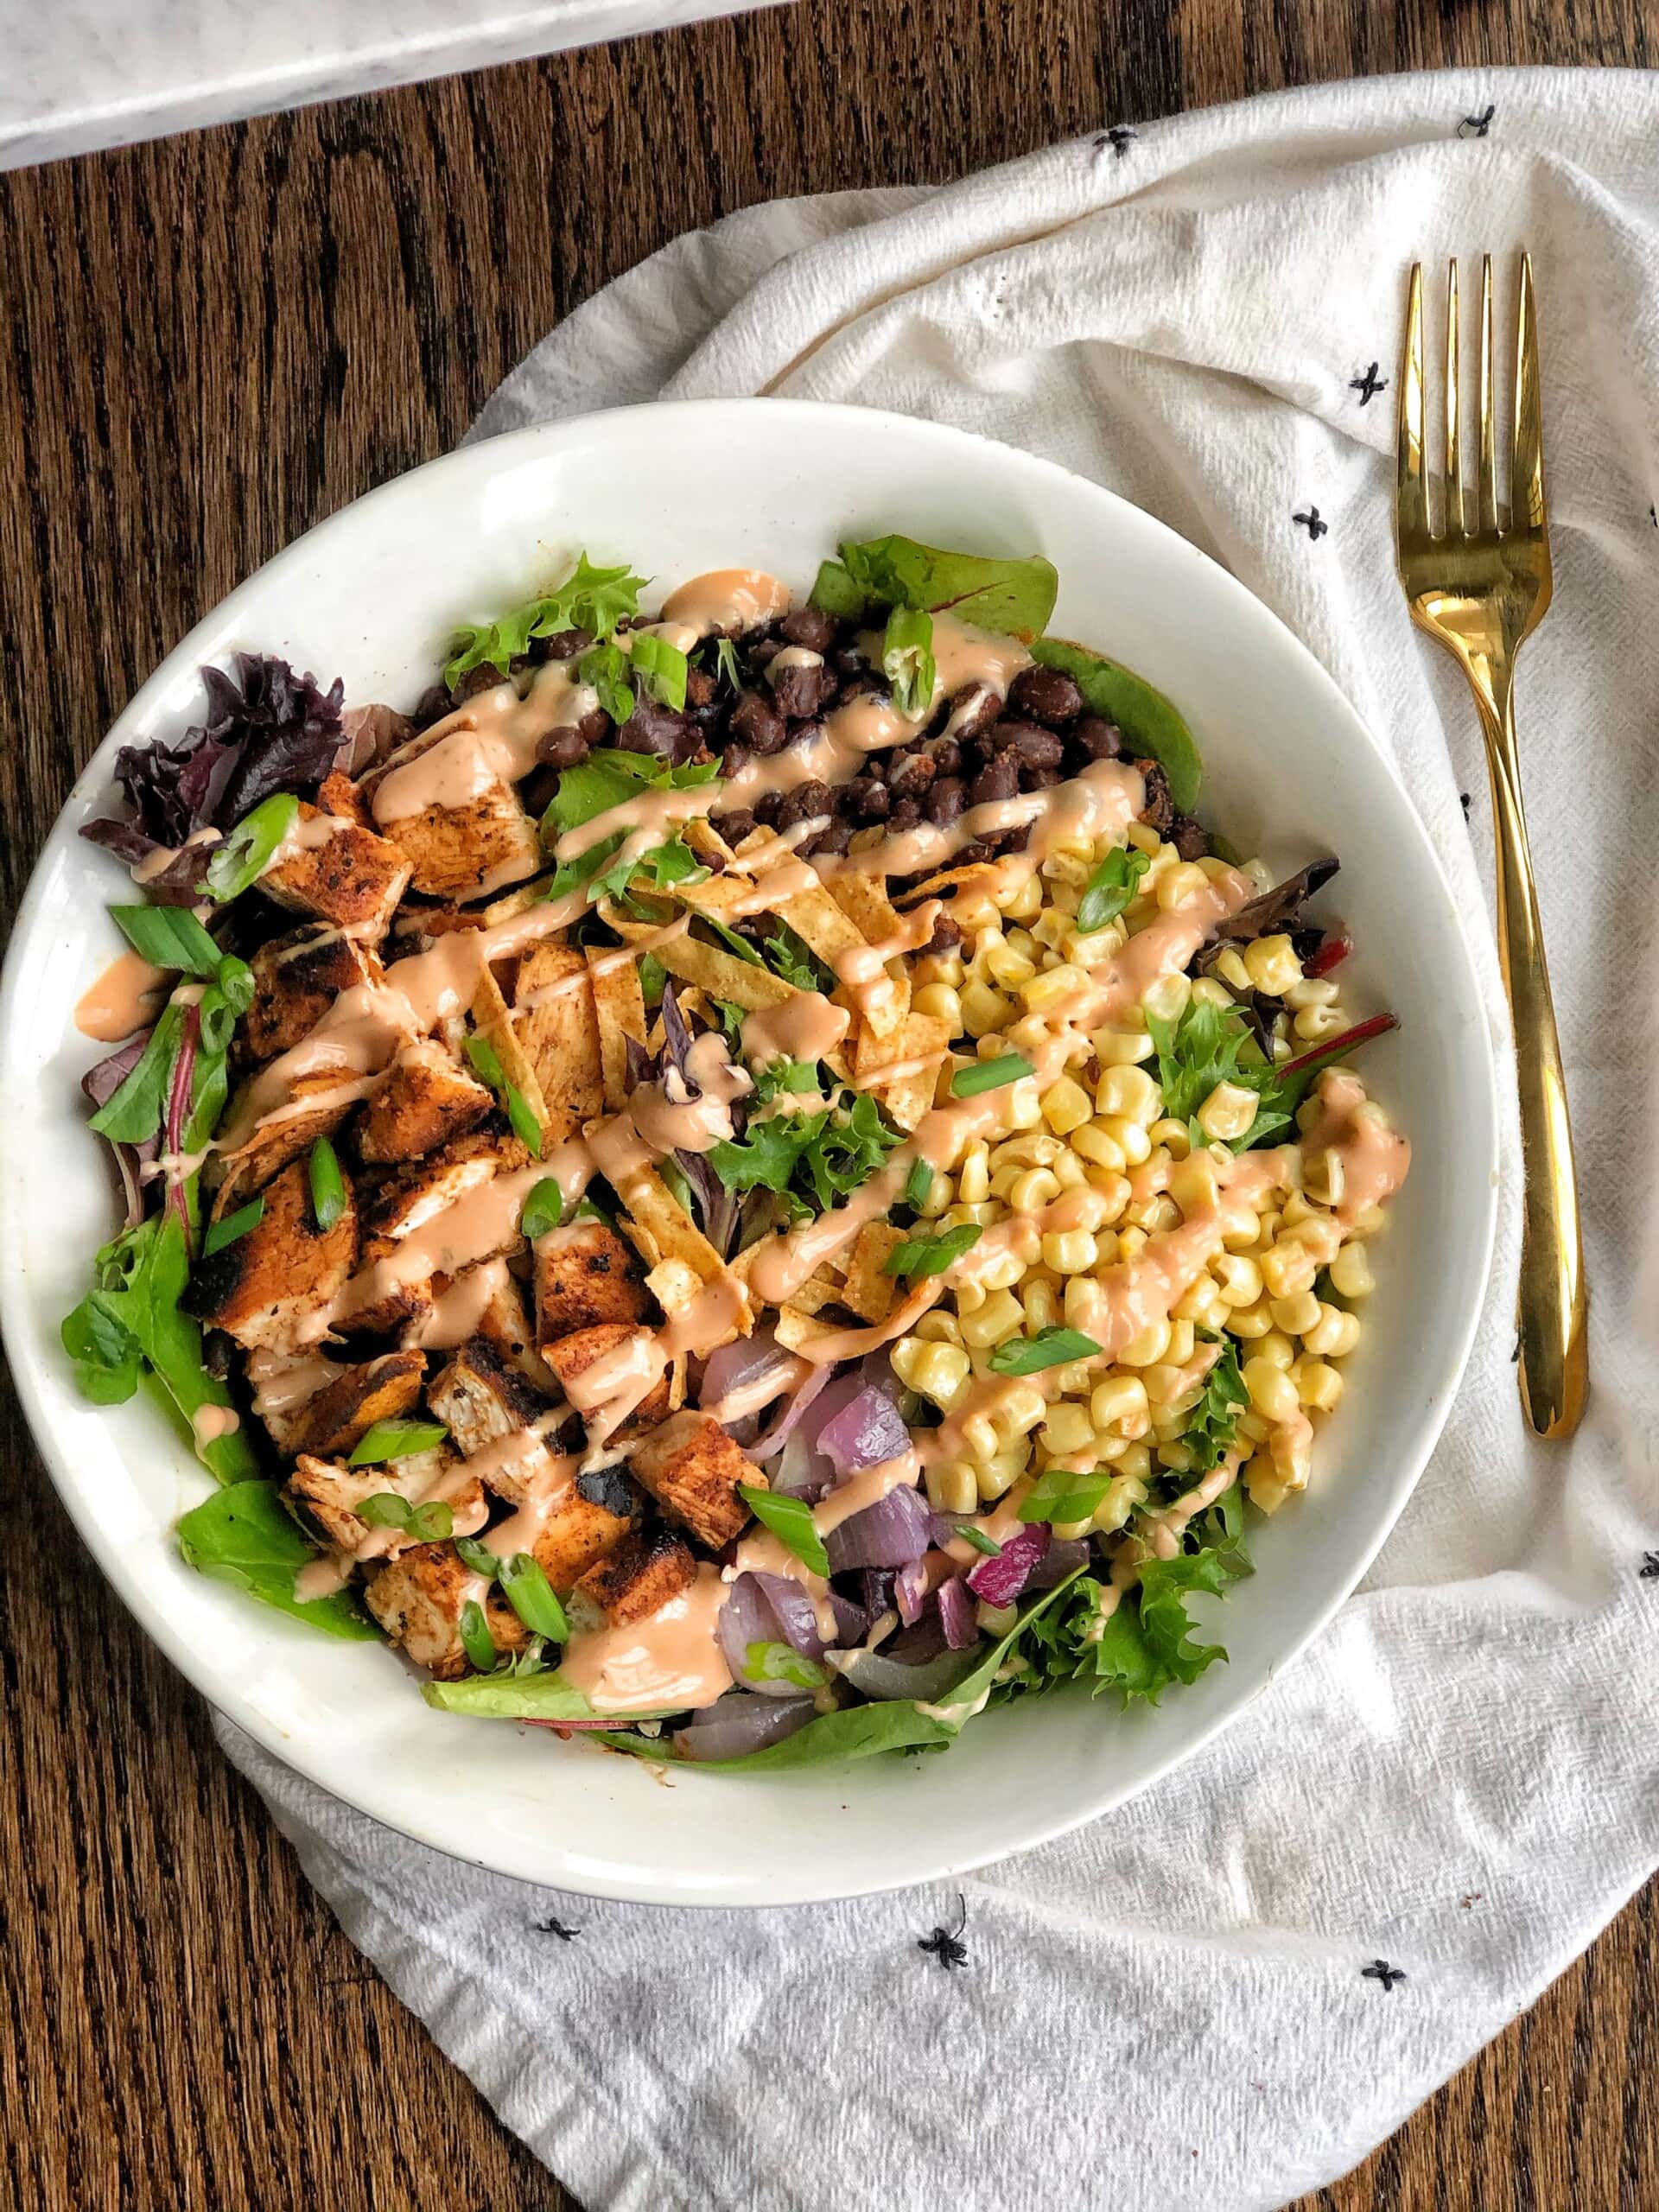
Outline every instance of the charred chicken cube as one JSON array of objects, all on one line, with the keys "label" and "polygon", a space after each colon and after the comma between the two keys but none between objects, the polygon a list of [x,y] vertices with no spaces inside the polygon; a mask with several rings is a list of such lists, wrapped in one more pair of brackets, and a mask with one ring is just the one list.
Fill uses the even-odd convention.
[{"label": "charred chicken cube", "polygon": [[251,961],[256,989],[245,1018],[244,1034],[251,1053],[261,1061],[296,1047],[344,991],[381,981],[383,971],[378,956],[355,938],[333,928],[308,930],[267,944],[254,953]]},{"label": "charred chicken cube", "polygon": [[[619,1323],[603,1324],[580,1330],[543,1347],[547,1360],[567,1392],[591,1366],[614,1355],[639,1332],[633,1326]],[[657,1423],[669,1411],[670,1378],[664,1374],[634,1410],[621,1433],[626,1434]]]},{"label": "charred chicken cube", "polygon": [[245,1348],[283,1348],[297,1341],[339,1294],[351,1274],[357,1248],[357,1217],[349,1180],[343,1178],[346,1205],[330,1228],[322,1230],[315,1219],[306,1166],[297,1161],[283,1170],[266,1188],[262,1217],[240,1237],[199,1262],[185,1298],[188,1309],[200,1320],[226,1332]]},{"label": "charred chicken cube", "polygon": [[369,1580],[364,1597],[369,1610],[388,1635],[416,1663],[442,1680],[455,1680],[472,1670],[460,1634],[460,1619],[463,1605],[470,1600],[480,1605],[498,1653],[522,1651],[530,1635],[494,1584],[479,1589],[480,1579],[463,1563],[452,1541],[416,1546],[392,1560]]},{"label": "charred chicken cube", "polygon": [[411,869],[414,888],[429,896],[457,899],[474,898],[535,874],[544,861],[537,827],[524,810],[512,785],[497,777],[480,793],[454,806],[435,805],[379,823],[384,839],[391,841]]},{"label": "charred chicken cube", "polygon": [[651,1617],[690,1586],[697,1571],[694,1555],[682,1539],[659,1527],[652,1530],[634,1532],[580,1579],[578,1587],[582,1595],[595,1603],[613,1625],[627,1625]]},{"label": "charred chicken cube", "polygon": [[287,842],[291,849],[259,878],[259,890],[281,905],[373,940],[384,936],[410,878],[410,861],[395,843],[343,816],[329,814],[301,801],[296,823]]},{"label": "charred chicken cube", "polygon": [[322,1459],[346,1455],[377,1421],[406,1417],[418,1402],[425,1369],[424,1353],[405,1349],[358,1364],[340,1367],[316,1393],[292,1408],[265,1412],[262,1416],[275,1441],[287,1452],[312,1454]]},{"label": "charred chicken cube", "polygon": [[477,1127],[494,1104],[493,1093],[461,1066],[439,1041],[427,1039],[403,1050],[365,1112],[358,1134],[358,1148],[364,1161],[378,1164],[402,1163],[421,1159]]},{"label": "charred chicken cube", "polygon": [[602,1324],[639,1324],[650,1311],[650,1300],[639,1280],[632,1249],[606,1223],[590,1218],[563,1224],[537,1240],[534,1249],[537,1342],[544,1347],[573,1332]]},{"label": "charred chicken cube", "polygon": [[392,1526],[372,1527],[359,1517],[359,1509],[368,1498],[392,1492],[416,1505],[438,1495],[451,1511],[454,1535],[470,1535],[482,1529],[488,1516],[488,1501],[480,1481],[461,1474],[462,1463],[455,1453],[442,1447],[374,1465],[353,1467],[325,1455],[301,1452],[287,1487],[287,1498],[317,1523],[337,1548],[357,1553],[372,1545],[371,1559],[391,1557],[411,1548],[416,1541]]},{"label": "charred chicken cube", "polygon": [[427,1396],[435,1415],[445,1423],[459,1449],[468,1458],[501,1439],[531,1425],[549,1409],[546,1399],[482,1337],[474,1337],[433,1381]]},{"label": "charred chicken cube", "polygon": [[294,1081],[287,1104],[258,1127],[245,1144],[224,1155],[225,1174],[214,1195],[213,1217],[219,1218],[233,1211],[292,1162],[308,1153],[320,1136],[333,1137],[359,1104],[361,1084],[346,1071],[331,1071],[301,1076]]},{"label": "charred chicken cube", "polygon": [[703,1545],[717,1550],[735,1537],[753,1516],[738,1491],[738,1484],[752,1478],[753,1465],[716,1420],[702,1413],[684,1410],[664,1421],[634,1447],[629,1462],[632,1471],[668,1516],[682,1522]]},{"label": "charred chicken cube", "polygon": [[[433,1278],[440,1268],[417,1245],[406,1251],[410,1238],[499,1173],[521,1166],[527,1156],[517,1141],[478,1132],[393,1177],[378,1192],[365,1211],[361,1259],[366,1269],[385,1266],[385,1294],[365,1296],[337,1324],[343,1331],[388,1332],[427,1316],[433,1305]],[[512,1249],[521,1242],[515,1216],[508,1211],[493,1250],[469,1255],[481,1261]]]},{"label": "charred chicken cube", "polygon": [[598,1475],[580,1475],[553,1500],[532,1548],[534,1555],[556,1592],[569,1592],[627,1539],[644,1507],[640,1493],[619,1471],[606,1470]]}]

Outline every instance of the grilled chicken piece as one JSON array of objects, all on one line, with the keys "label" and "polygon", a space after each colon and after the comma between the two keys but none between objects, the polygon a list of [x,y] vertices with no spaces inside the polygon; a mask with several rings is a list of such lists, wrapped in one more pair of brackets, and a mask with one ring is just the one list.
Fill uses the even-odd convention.
[{"label": "grilled chicken piece", "polygon": [[364,1599],[372,1616],[416,1663],[442,1680],[456,1680],[472,1670],[458,1632],[461,1607],[470,1599],[480,1605],[498,1652],[523,1650],[530,1635],[494,1584],[485,1586],[463,1563],[451,1541],[414,1547],[393,1560],[368,1582]]},{"label": "grilled chicken piece", "polygon": [[738,1535],[753,1516],[738,1492],[737,1484],[752,1479],[756,1470],[716,1420],[699,1412],[685,1410],[664,1421],[632,1449],[630,1469],[667,1514],[684,1525],[709,1549],[719,1549]]},{"label": "grilled chicken piece", "polygon": [[532,1552],[556,1592],[567,1592],[627,1540],[645,1506],[640,1492],[617,1470],[606,1470],[598,1474],[580,1476],[556,1499],[537,1534]]},{"label": "grilled chicken piece", "polygon": [[295,849],[259,879],[259,890],[282,905],[375,941],[384,936],[410,878],[410,861],[395,843],[341,815],[332,815],[302,801],[291,841]]},{"label": "grilled chicken piece", "polygon": [[267,1429],[284,1452],[313,1454],[321,1459],[346,1455],[377,1421],[404,1417],[417,1405],[426,1363],[420,1351],[403,1350],[358,1364],[339,1368],[334,1378],[313,1396],[291,1408],[263,1415]]},{"label": "grilled chicken piece", "polygon": [[521,804],[512,785],[496,778],[485,790],[457,807],[435,806],[379,824],[383,836],[395,845],[411,868],[414,888],[426,895],[458,899],[478,897],[534,874],[544,861],[537,828]]},{"label": "grilled chicken piece", "polygon": [[384,972],[376,953],[335,929],[314,929],[276,940],[260,948],[251,958],[256,989],[245,1019],[244,1035],[254,1057],[264,1061],[297,1046],[342,992],[357,986],[380,982]]},{"label": "grilled chicken piece", "polygon": [[[570,1382],[606,1354],[610,1353],[637,1332],[629,1324],[605,1324],[579,1330],[554,1343],[543,1345],[549,1363],[568,1392]],[[636,1409],[619,1433],[626,1436],[660,1421],[670,1408],[670,1380],[665,1374]]]},{"label": "grilled chicken piece", "polygon": [[223,1178],[215,1192],[213,1212],[215,1220],[235,1210],[280,1172],[308,1153],[320,1136],[334,1136],[359,1103],[365,1085],[347,1071],[336,1070],[301,1076],[293,1082],[289,1103],[263,1125],[238,1151],[223,1155]]},{"label": "grilled chicken piece", "polygon": [[582,1595],[597,1603],[612,1625],[626,1625],[649,1618],[692,1585],[696,1571],[696,1559],[683,1541],[660,1527],[632,1533],[607,1556],[584,1573],[578,1586]]},{"label": "grilled chicken piece", "polygon": [[632,1250],[605,1222],[587,1218],[564,1224],[537,1241],[534,1249],[537,1342],[544,1348],[571,1333],[601,1324],[639,1324],[645,1319],[652,1303],[638,1275]]},{"label": "grilled chicken piece", "polygon": [[482,1337],[474,1337],[433,1381],[427,1395],[435,1415],[444,1421],[459,1449],[469,1458],[488,1445],[527,1427],[549,1410],[548,1401]]},{"label": "grilled chicken piece", "polygon": [[226,1331],[245,1348],[284,1349],[295,1344],[302,1325],[336,1297],[350,1275],[357,1248],[357,1215],[349,1179],[344,1179],[346,1205],[332,1228],[319,1230],[313,1212],[306,1168],[297,1161],[284,1169],[266,1188],[262,1218],[239,1238],[199,1262],[182,1302],[198,1319]]},{"label": "grilled chicken piece", "polygon": [[400,1163],[419,1160],[474,1128],[491,1111],[493,1094],[459,1065],[436,1039],[424,1039],[402,1050],[377,1094],[367,1105],[357,1135],[358,1150],[365,1162]]},{"label": "grilled chicken piece", "polygon": [[[435,1450],[370,1466],[352,1467],[324,1456],[301,1453],[287,1486],[285,1496],[313,1519],[338,1548],[349,1551],[359,1544],[369,1531],[356,1510],[367,1497],[391,1491],[416,1502],[429,1495],[435,1483],[454,1475],[462,1464],[457,1455],[441,1446]],[[489,1503],[481,1483],[474,1477],[445,1489],[444,1500],[451,1508],[455,1535],[472,1535],[483,1528],[488,1517]],[[394,1529],[376,1530],[383,1558],[412,1548],[414,1541]]]},{"label": "grilled chicken piece", "polygon": [[[412,1165],[387,1181],[365,1210],[361,1258],[365,1268],[394,1256],[409,1236],[497,1175],[524,1165],[529,1155],[517,1140],[477,1131],[447,1146],[429,1160]],[[432,1309],[434,1268],[416,1272],[340,1322],[343,1331],[387,1333],[423,1317]],[[515,1217],[504,1230],[496,1252],[508,1251],[523,1243]],[[480,1261],[498,1254],[479,1254]]]}]

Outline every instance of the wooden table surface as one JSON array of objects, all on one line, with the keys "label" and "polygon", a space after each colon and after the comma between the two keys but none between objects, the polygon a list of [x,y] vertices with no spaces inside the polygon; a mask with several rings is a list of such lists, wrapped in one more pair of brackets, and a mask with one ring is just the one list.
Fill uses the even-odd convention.
[{"label": "wooden table surface", "polygon": [[[454,442],[499,378],[560,315],[679,232],[770,195],[953,175],[1065,135],[1319,79],[1416,67],[1455,67],[1471,111],[1485,104],[1484,66],[1512,61],[1647,65],[1649,32],[1632,0],[1279,0],[1272,10],[1211,0],[803,0],[798,7],[0,178],[0,887],[6,918],[75,770],[154,664],[243,575],[322,516]],[[94,1572],[48,1488],[8,1388],[3,1403],[0,1872],[0,2093],[10,2204],[54,2212],[265,2212],[265,2208],[561,2208],[569,2200],[493,2117],[339,1933],[252,1797],[217,1756],[203,1707],[146,1644]],[[1648,2211],[1659,2202],[1659,2125],[1653,2100],[1659,1932],[1651,1889],[1541,2001],[1358,2170],[1300,2212]]]}]

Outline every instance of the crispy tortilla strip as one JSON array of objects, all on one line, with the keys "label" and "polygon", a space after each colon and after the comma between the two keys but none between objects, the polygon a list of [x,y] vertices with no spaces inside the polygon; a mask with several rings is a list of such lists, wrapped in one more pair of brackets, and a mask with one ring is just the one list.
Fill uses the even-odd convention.
[{"label": "crispy tortilla strip", "polygon": [[[897,1124],[912,1132],[933,1103],[941,1065],[950,1046],[949,1026],[943,1019],[912,1013],[897,1036],[879,1041],[861,1030],[855,1063],[855,1079],[858,1088],[873,1093]],[[881,1073],[884,1067],[903,1067],[910,1071],[884,1083]]]},{"label": "crispy tortilla strip", "polygon": [[[697,1279],[700,1288],[726,1274],[724,1262],[679,1204],[655,1168],[646,1167],[626,1178],[617,1192],[626,1212],[622,1226],[652,1270],[646,1281],[669,1310],[655,1286],[664,1263],[679,1263]],[[753,1326],[753,1308],[746,1290],[736,1332],[747,1335]]]},{"label": "crispy tortilla strip", "polygon": [[606,1109],[615,1113],[626,1109],[630,1089],[627,1068],[626,1040],[630,1036],[643,1046],[646,1034],[645,1014],[638,961],[617,963],[610,955],[590,947],[584,952],[590,969],[590,984],[597,1023]]},{"label": "crispy tortilla strip", "polygon": [[816,1315],[828,1306],[843,1303],[843,1285],[840,1276],[830,1265],[819,1270],[792,1294],[791,1305],[798,1313]]},{"label": "crispy tortilla strip", "polygon": [[512,1022],[524,1057],[535,1070],[546,1108],[542,1116],[545,1147],[573,1136],[604,1110],[606,1094],[598,1017],[584,955],[575,947],[543,941],[524,956],[517,981]]},{"label": "crispy tortilla strip", "polygon": [[887,899],[883,881],[875,876],[850,874],[829,878],[827,887],[833,899],[867,943],[875,945],[889,939],[900,929],[901,917]]},{"label": "crispy tortilla strip", "polygon": [[882,1264],[888,1255],[904,1238],[904,1232],[887,1222],[872,1222],[864,1227],[853,1248],[839,1302],[860,1318],[874,1325],[887,1319],[898,1286],[895,1278],[882,1272]]},{"label": "crispy tortilla strip", "polygon": [[690,1305],[704,1286],[704,1280],[686,1259],[677,1255],[664,1258],[646,1275],[645,1287],[657,1300],[664,1314],[671,1317]]},{"label": "crispy tortilla strip", "polygon": [[700,987],[708,995],[751,1011],[779,1006],[796,995],[796,987],[760,966],[746,962],[734,954],[685,936],[658,948],[657,956],[666,970],[680,981]]},{"label": "crispy tortilla strip", "polygon": [[906,889],[901,894],[906,912],[931,899],[944,899],[948,912],[961,919],[954,894],[960,894],[964,906],[971,904],[971,894],[976,891],[989,898],[1001,880],[997,863],[982,861],[944,871],[915,887]]},{"label": "crispy tortilla strip", "polygon": [[779,1308],[773,1325],[776,1340],[784,1348],[791,1351],[801,1350],[821,1338],[842,1333],[842,1325],[833,1321],[823,1321],[803,1312],[792,1305],[786,1305]]},{"label": "crispy tortilla strip", "polygon": [[[833,969],[838,957],[848,950],[864,948],[868,941],[820,881],[767,908],[798,936],[822,963]],[[763,874],[760,882],[763,887],[768,878]]]},{"label": "crispy tortilla strip", "polygon": [[761,882],[734,868],[696,883],[683,883],[674,887],[676,896],[694,911],[711,915],[728,925],[767,909],[757,900],[758,884]]},{"label": "crispy tortilla strip", "polygon": [[522,1093],[543,1131],[543,1145],[572,1132],[549,1130],[550,1110],[538,1064],[525,1052],[512,1012],[493,973],[486,965],[482,973],[470,1010],[475,1031],[494,1048],[507,1082]]}]

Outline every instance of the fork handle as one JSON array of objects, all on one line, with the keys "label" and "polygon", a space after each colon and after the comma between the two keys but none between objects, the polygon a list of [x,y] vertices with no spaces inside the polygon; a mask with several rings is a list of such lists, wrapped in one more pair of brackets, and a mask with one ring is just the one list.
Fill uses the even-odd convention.
[{"label": "fork handle", "polygon": [[1490,698],[1478,683],[1475,688],[1485,741],[1495,826],[1497,933],[1503,976],[1511,1010],[1524,1160],[1524,1218],[1517,1304],[1519,1385],[1527,1421],[1535,1433],[1546,1439],[1566,1439],[1580,1426],[1587,1389],[1586,1307],[1579,1202],[1565,1083],[1522,805],[1513,711],[1513,689],[1505,670]]}]

